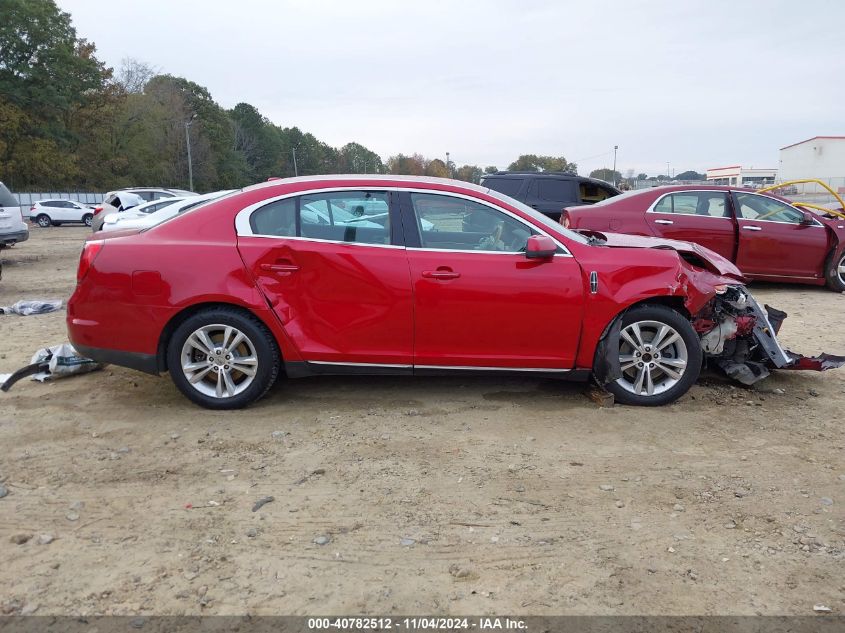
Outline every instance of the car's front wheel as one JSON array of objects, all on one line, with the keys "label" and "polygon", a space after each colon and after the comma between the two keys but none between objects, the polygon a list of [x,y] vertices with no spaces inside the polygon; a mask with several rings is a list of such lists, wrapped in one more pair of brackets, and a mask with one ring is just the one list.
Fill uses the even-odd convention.
[{"label": "car's front wheel", "polygon": [[169,371],[176,386],[193,402],[210,409],[237,409],[248,405],[265,395],[277,378],[280,367],[280,355],[272,334],[258,319],[234,308],[221,307],[204,310],[188,318],[176,328],[168,344],[167,357]]},{"label": "car's front wheel", "polygon": [[613,343],[613,349],[617,350],[622,376],[606,386],[619,403],[644,406],[656,406],[671,403],[687,392],[697,379],[701,370],[702,354],[699,337],[687,319],[676,311],[661,305],[646,305],[631,309],[623,315],[618,347]]}]

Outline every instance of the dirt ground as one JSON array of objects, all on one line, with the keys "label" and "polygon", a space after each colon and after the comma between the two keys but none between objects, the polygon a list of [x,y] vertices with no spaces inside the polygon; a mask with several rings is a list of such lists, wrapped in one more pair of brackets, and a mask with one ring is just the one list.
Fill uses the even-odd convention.
[{"label": "dirt ground", "polygon": [[[45,384],[24,380],[0,397],[0,480],[9,494],[0,500],[0,613],[75,614],[700,614],[813,614],[814,604],[845,613],[845,437],[842,420],[845,397],[845,371],[781,373],[748,390],[709,374],[676,404],[658,409],[600,408],[582,395],[582,385],[532,379],[398,378],[325,377],[280,384],[260,404],[239,412],[209,412],[193,406],[168,380],[110,366],[100,372]],[[30,241],[1,252],[0,306],[24,299],[70,297],[84,228],[33,229]],[[818,288],[756,285],[755,296],[790,313],[780,336],[788,347],[806,353],[845,353],[844,296]],[[0,374],[24,366],[38,348],[66,341],[65,311],[42,316],[0,316]],[[267,495],[276,499],[253,512],[254,502]]]}]

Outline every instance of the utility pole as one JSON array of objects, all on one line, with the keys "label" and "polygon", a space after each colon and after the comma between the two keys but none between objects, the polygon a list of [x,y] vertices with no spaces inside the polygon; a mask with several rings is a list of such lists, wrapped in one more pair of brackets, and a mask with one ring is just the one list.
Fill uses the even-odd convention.
[{"label": "utility pole", "polygon": [[450,152],[446,152],[446,161],[447,173],[449,177],[451,177],[450,156]]},{"label": "utility pole", "polygon": [[666,171],[667,176],[667,180],[670,179],[670,163],[671,162],[667,161],[667,173]]},{"label": "utility pole", "polygon": [[618,145],[614,145],[614,152],[613,171],[612,175],[613,179],[613,183],[612,183],[615,187],[617,184],[616,177],[616,173],[617,155]]},{"label": "utility pole", "polygon": [[293,147],[292,150],[293,156],[293,160],[295,172],[295,176],[298,176],[298,171],[296,157],[296,147]]},{"label": "utility pole", "polygon": [[196,118],[198,114],[194,113],[185,123],[186,144],[189,175],[189,190],[193,192],[193,180],[192,161],[190,140],[189,129],[193,122]]}]

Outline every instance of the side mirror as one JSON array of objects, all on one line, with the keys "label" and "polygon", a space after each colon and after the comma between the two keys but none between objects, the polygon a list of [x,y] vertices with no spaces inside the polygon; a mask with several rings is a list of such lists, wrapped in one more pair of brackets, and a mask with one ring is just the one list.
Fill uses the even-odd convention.
[{"label": "side mirror", "polygon": [[526,246],[525,257],[529,259],[543,259],[553,257],[557,250],[557,245],[550,237],[543,235],[533,235],[528,238]]},{"label": "side mirror", "polygon": [[812,225],[815,223],[815,219],[808,211],[802,211],[802,218],[800,222],[801,225]]}]

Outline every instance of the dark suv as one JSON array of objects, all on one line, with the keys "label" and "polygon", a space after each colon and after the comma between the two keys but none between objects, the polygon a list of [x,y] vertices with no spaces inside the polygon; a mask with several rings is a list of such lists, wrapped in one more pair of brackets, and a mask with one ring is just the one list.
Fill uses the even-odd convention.
[{"label": "dark suv", "polygon": [[564,207],[593,204],[600,201],[621,194],[620,190],[604,181],[562,172],[532,172],[500,171],[482,177],[481,184],[524,203],[555,220],[559,220]]}]

